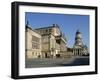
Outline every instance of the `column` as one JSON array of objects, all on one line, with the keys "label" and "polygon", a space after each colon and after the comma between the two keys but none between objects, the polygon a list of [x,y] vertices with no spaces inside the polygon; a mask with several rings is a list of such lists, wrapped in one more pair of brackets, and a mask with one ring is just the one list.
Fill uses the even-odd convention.
[{"label": "column", "polygon": [[74,49],[74,55],[76,55],[76,49]]},{"label": "column", "polygon": [[79,48],[79,55],[80,57],[80,52],[81,50]]},{"label": "column", "polygon": [[80,52],[79,56],[81,56],[81,50],[80,48]]}]

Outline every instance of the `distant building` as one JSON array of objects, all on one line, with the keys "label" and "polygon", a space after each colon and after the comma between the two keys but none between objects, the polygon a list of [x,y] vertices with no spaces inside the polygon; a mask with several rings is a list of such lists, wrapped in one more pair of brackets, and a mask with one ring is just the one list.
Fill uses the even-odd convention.
[{"label": "distant building", "polygon": [[67,41],[65,36],[61,31],[58,25],[56,24],[51,25],[53,26],[38,28],[33,30],[32,28],[27,25],[26,26],[26,58],[30,59],[35,58],[63,58],[67,57],[67,48],[66,50],[67,46],[66,48]]},{"label": "distant building", "polygon": [[88,49],[86,45],[83,44],[81,32],[78,30],[77,31],[75,37],[75,43],[73,47],[73,52],[74,56],[82,56],[87,55],[85,56],[89,55]]}]

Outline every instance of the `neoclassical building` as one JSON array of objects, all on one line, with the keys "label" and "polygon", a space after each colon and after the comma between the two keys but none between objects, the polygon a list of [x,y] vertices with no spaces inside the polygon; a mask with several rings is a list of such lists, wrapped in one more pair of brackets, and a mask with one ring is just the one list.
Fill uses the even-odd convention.
[{"label": "neoclassical building", "polygon": [[26,41],[25,39],[26,43],[26,58],[30,59],[35,58],[63,58],[67,57],[67,49],[65,48],[67,48],[66,44],[67,46],[67,41],[65,36],[64,33],[61,32],[60,27],[56,24],[54,24],[48,27],[44,27],[35,29],[32,29],[30,26],[26,25]]},{"label": "neoclassical building", "polygon": [[77,31],[75,37],[75,44],[73,46],[73,55],[76,56],[88,56],[89,54],[87,46],[83,44],[81,32],[78,30]]},{"label": "neoclassical building", "polygon": [[40,58],[65,58],[71,56],[88,56],[89,54],[87,46],[83,44],[81,32],[78,30],[76,31],[75,38],[75,42],[73,46],[73,48],[67,47],[67,42],[66,38],[64,34],[60,29],[60,27],[56,24],[54,24],[48,27],[43,27],[35,29],[31,29],[33,28],[28,25],[26,25],[25,36],[26,36],[25,39],[25,43],[26,47],[25,51],[26,55],[25,53],[27,59]]}]

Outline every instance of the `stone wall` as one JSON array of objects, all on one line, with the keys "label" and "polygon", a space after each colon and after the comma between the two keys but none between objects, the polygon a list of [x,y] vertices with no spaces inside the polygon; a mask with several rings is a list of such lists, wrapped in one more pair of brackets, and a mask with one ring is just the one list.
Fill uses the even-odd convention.
[{"label": "stone wall", "polygon": [[[26,34],[25,40],[26,38],[25,42],[26,42],[25,46],[26,44],[26,51],[25,49],[26,53],[26,58],[30,59],[35,58],[41,57],[42,56],[41,51],[41,35],[40,35],[34,31],[28,28],[27,27]],[[32,46],[34,45],[35,45],[35,44],[39,46],[38,47],[36,46]],[[37,37],[38,41],[36,39]],[[35,42],[35,40],[36,40],[36,41]]]}]

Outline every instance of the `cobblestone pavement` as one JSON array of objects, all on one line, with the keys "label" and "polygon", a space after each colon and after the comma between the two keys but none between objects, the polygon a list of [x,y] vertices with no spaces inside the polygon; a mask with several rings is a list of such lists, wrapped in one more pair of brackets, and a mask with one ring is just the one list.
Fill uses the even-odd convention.
[{"label": "cobblestone pavement", "polygon": [[36,68],[39,67],[37,68],[42,67],[54,67],[58,66],[56,67],[61,66],[71,66],[84,65],[89,65],[89,57],[85,56],[80,56],[82,57],[78,57],[66,58],[43,58],[28,60],[26,60],[25,65],[26,68]]}]

